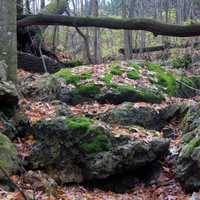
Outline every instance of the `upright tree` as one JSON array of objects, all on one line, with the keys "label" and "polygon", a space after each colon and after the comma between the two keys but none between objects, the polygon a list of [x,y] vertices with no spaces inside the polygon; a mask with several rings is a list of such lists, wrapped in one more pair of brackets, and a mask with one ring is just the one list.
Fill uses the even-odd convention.
[{"label": "upright tree", "polygon": [[7,75],[8,73],[8,80],[16,81],[17,58],[16,36],[16,1],[10,0],[0,0],[0,37],[0,60],[4,60],[8,66]]}]

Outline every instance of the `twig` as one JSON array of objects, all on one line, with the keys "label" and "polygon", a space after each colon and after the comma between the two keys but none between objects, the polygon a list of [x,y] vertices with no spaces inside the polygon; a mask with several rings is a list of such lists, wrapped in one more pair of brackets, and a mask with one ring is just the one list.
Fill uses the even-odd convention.
[{"label": "twig", "polygon": [[40,41],[39,48],[39,52],[42,60],[44,71],[45,69],[45,73],[48,73],[47,67],[45,61],[45,60],[42,53],[41,47],[42,41]]},{"label": "twig", "polygon": [[1,166],[0,165],[0,169],[9,181],[22,195],[24,199],[25,200],[30,200],[28,198],[22,189],[15,183],[14,182],[9,176],[7,171]]},{"label": "twig", "polygon": [[176,82],[185,86],[191,89],[192,90],[196,91],[196,93],[197,91],[199,95],[200,94],[200,90],[190,86],[187,84],[181,81],[177,80],[176,81]]}]

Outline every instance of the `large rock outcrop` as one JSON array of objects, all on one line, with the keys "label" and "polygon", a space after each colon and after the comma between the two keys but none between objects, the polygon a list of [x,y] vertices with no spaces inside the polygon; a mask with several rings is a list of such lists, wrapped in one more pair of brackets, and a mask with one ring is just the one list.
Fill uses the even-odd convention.
[{"label": "large rock outcrop", "polygon": [[142,141],[133,141],[124,136],[114,137],[109,129],[105,128],[103,125],[84,117],[78,117],[66,118],[63,117],[39,122],[34,126],[35,132],[35,137],[38,142],[33,149],[31,154],[27,159],[27,167],[34,169],[45,169],[46,172],[59,182],[64,183],[76,182],[77,183],[88,180],[99,179],[103,179],[115,174],[124,173],[131,170],[132,171],[145,167],[162,158],[167,153],[169,145],[169,141],[164,139],[159,139],[155,138],[152,142],[146,143]]},{"label": "large rock outcrop", "polygon": [[124,104],[123,108],[118,108],[112,109],[100,114],[99,115],[98,117],[103,121],[108,122],[112,124],[117,124],[121,125],[126,126],[136,125],[141,126],[147,129],[161,130],[167,124],[174,118],[184,116],[189,107],[183,104],[173,104],[166,107],[165,108],[158,111],[151,107],[135,107],[134,108],[132,104]]},{"label": "large rock outcrop", "polygon": [[181,183],[184,188],[188,191],[199,190],[200,186],[200,108],[199,104],[191,108],[185,117],[182,123],[182,132],[183,130],[182,143],[181,150],[177,160],[176,170],[176,174],[177,178]]}]

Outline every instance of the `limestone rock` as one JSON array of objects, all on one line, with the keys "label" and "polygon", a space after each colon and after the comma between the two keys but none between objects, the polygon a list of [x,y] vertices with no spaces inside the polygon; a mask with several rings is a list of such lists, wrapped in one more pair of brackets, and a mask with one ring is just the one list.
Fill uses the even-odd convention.
[{"label": "limestone rock", "polygon": [[[20,161],[17,155],[17,151],[16,151],[15,147],[7,137],[1,133],[0,134],[0,167],[7,171],[8,174],[11,175],[12,175],[16,173],[20,170]],[[5,179],[5,175],[0,169],[0,180],[4,180]]]},{"label": "limestone rock", "polygon": [[63,117],[54,119],[42,121],[37,123],[34,128],[35,130],[35,137],[38,142],[33,149],[31,154],[27,159],[28,167],[32,169],[42,169],[53,178],[60,183],[81,182],[88,180],[99,179],[103,179],[119,173],[125,173],[130,170],[135,170],[141,167],[148,167],[148,165],[160,159],[167,153],[169,145],[169,141],[164,139],[155,139],[148,144],[142,141],[133,141],[124,136],[118,137],[114,137],[110,130],[104,127],[97,122],[84,117],[76,117],[68,118]]}]

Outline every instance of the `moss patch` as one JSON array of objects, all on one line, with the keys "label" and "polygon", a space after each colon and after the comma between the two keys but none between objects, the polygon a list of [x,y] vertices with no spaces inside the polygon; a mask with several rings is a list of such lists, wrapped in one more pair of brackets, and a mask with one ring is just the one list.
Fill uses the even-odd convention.
[{"label": "moss patch", "polygon": [[190,66],[192,63],[192,59],[191,55],[187,54],[179,57],[178,57],[172,61],[172,66],[175,68],[186,68],[190,67]]},{"label": "moss patch", "polygon": [[61,69],[61,70],[57,72],[54,74],[56,77],[63,78],[65,80],[66,84],[72,84],[76,85],[82,80],[90,79],[92,77],[92,73],[90,72],[85,72],[79,75],[73,73],[68,69]]},{"label": "moss patch", "polygon": [[155,83],[164,87],[167,89],[167,93],[172,96],[176,94],[177,87],[176,82],[176,77],[172,74],[168,72],[162,68],[161,69],[160,65],[156,64],[148,63],[147,66],[149,70],[155,72],[156,79]]},{"label": "moss patch", "polygon": [[165,99],[163,95],[161,94],[163,93],[159,93],[159,94],[154,92],[149,89],[143,88],[141,88],[137,90],[139,95],[141,99],[141,101],[149,102],[154,103],[160,103]]},{"label": "moss patch", "polygon": [[66,122],[68,126],[71,129],[77,129],[81,130],[80,129],[84,131],[82,132],[87,132],[89,129],[92,123],[92,120],[88,118],[84,117],[77,116],[73,117],[69,119],[68,118]]},{"label": "moss patch", "polygon": [[67,84],[78,84],[76,83],[80,82],[80,76],[76,75],[75,75],[68,69],[62,69],[54,74],[56,75],[54,76],[61,78],[63,78]]},{"label": "moss patch", "polygon": [[108,85],[112,84],[112,82],[113,74],[108,73],[104,74],[104,76],[100,79],[103,81]]},{"label": "moss patch", "polygon": [[80,148],[86,153],[90,153],[88,154],[95,153],[96,153],[109,150],[109,149],[111,146],[110,138],[108,134],[103,127],[99,126],[93,126],[94,123],[95,122],[90,119],[86,117],[80,116],[76,116],[66,120],[67,125],[71,130],[76,131],[81,131],[83,137],[80,141]]},{"label": "moss patch", "polygon": [[131,63],[133,64],[129,64],[129,66],[135,68],[133,69],[138,70],[142,67],[140,65],[136,63]]},{"label": "moss patch", "polygon": [[88,133],[88,138],[80,144],[82,150],[87,153],[91,154],[92,153],[98,153],[104,151],[108,151],[110,149],[111,145],[110,139],[108,135],[106,134],[104,129],[101,127],[94,127],[96,128],[91,128]]},{"label": "moss patch", "polygon": [[190,156],[193,152],[196,147],[200,146],[200,136],[197,135],[197,136],[192,139],[189,143],[185,145],[181,151],[180,156],[181,157],[185,158],[186,157]]},{"label": "moss patch", "polygon": [[92,97],[100,93],[101,89],[101,88],[100,86],[93,83],[89,83],[85,85],[78,86],[75,90],[79,95],[83,96]]},{"label": "moss patch", "polygon": [[111,72],[111,74],[121,76],[124,72],[119,65],[112,65],[111,68],[110,74]]},{"label": "moss patch", "polygon": [[159,103],[164,100],[164,96],[160,93],[158,94],[151,90],[146,88],[134,88],[133,86],[127,85],[121,85],[123,86],[116,85],[112,85],[112,89],[117,92],[122,94],[123,95],[127,93],[127,94],[129,93],[134,95],[136,100],[141,101],[153,103]]},{"label": "moss patch", "polygon": [[134,79],[135,80],[140,79],[140,74],[137,72],[139,71],[133,70],[127,73],[127,77],[130,79]]}]

